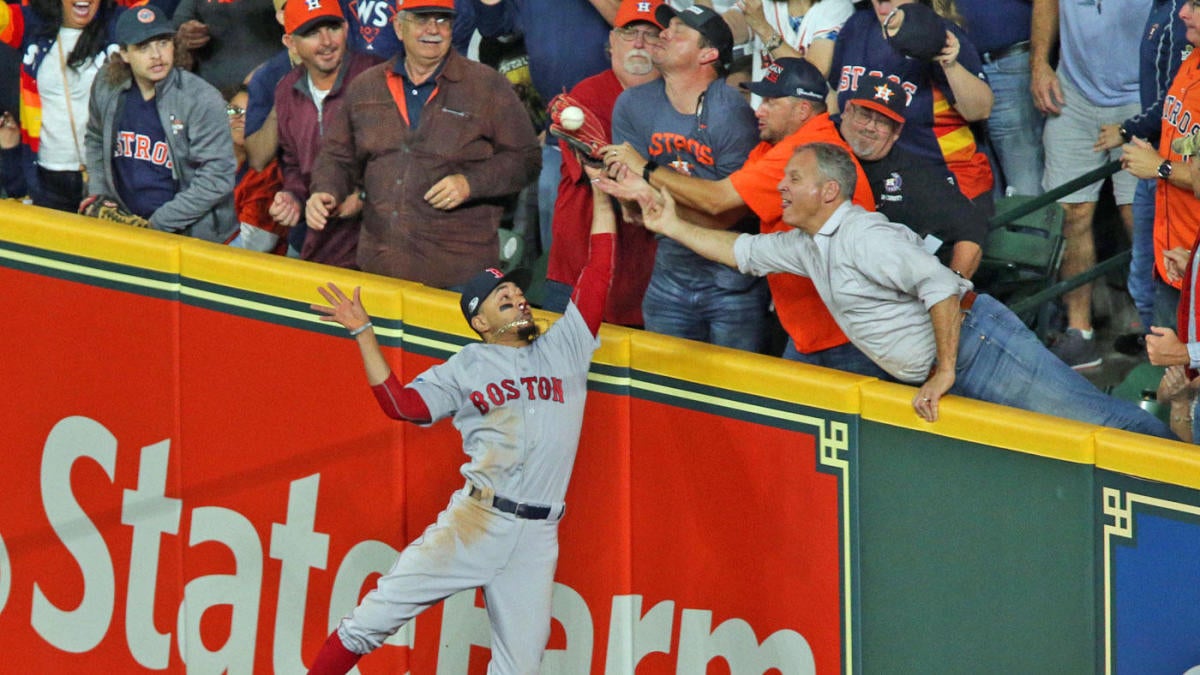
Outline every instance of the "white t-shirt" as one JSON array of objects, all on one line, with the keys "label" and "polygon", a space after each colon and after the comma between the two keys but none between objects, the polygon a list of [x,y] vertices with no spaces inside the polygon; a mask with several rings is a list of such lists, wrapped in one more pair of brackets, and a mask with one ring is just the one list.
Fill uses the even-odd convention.
[{"label": "white t-shirt", "polygon": [[318,123],[319,127],[323,128],[323,102],[330,92],[330,89],[322,90],[317,88],[313,83],[311,78],[306,77],[310,94],[317,109],[318,115]]},{"label": "white t-shirt", "polygon": [[[815,39],[834,40],[843,25],[854,11],[852,0],[822,0],[811,6],[797,26],[792,24],[786,1],[764,0],[763,9],[766,20],[783,38],[784,42],[803,55]],[[762,42],[758,36],[751,31],[750,50],[752,57],[752,81],[762,80],[771,58],[764,50]],[[760,97],[752,96],[752,105],[756,108],[761,101]]]},{"label": "white t-shirt", "polygon": [[[102,52],[76,69],[67,67],[65,71],[67,79],[64,85],[62,60],[69,60],[71,52],[81,36],[82,30],[64,27],[59,32],[56,42],[61,43],[61,60],[59,44],[52,44],[40,66],[37,75],[38,92],[42,102],[42,119],[39,142],[38,163],[46,169],[57,171],[77,171],[84,162],[84,141],[89,112],[89,102],[91,86],[104,61],[106,53]],[[70,91],[70,108],[65,104]],[[73,120],[75,133],[70,130]]]}]

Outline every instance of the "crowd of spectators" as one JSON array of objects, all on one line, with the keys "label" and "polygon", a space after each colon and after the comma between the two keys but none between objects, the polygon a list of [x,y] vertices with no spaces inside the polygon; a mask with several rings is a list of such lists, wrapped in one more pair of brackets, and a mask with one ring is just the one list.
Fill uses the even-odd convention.
[{"label": "crowd of spectators", "polygon": [[[854,344],[808,279],[791,274],[747,275],[642,228],[642,206],[667,191],[683,219],[717,230],[765,234],[789,230],[778,188],[797,147],[817,141],[847,150],[859,176],[851,202],[911,228],[929,254],[969,284],[983,257],[997,198],[1038,195],[1116,159],[1123,167],[1108,180],[1133,253],[1127,285],[1139,318],[1124,347],[1174,369],[1162,395],[1190,421],[1200,381],[1187,376],[1200,364],[1192,259],[1200,228],[1199,177],[1193,171],[1200,103],[1187,87],[1199,78],[1200,5],[1192,0],[1130,0],[1118,3],[1043,0],[197,0],[25,0],[0,4],[0,101],[15,103],[0,116],[0,181],[7,196],[67,212],[102,199],[128,222],[270,254],[285,255],[456,289],[477,270],[500,262],[499,228],[514,227],[526,241],[525,263],[545,262],[543,307],[561,312],[586,253],[593,190],[578,154],[547,133],[546,103],[566,91],[593,113],[613,143],[604,149],[605,187],[620,202],[617,265],[606,321],[883,377],[890,375]],[[1064,279],[1095,266],[1097,183],[1058,199],[1064,214]],[[1065,294],[1065,329],[1050,349],[1077,371],[1099,366],[1088,285]]]}]

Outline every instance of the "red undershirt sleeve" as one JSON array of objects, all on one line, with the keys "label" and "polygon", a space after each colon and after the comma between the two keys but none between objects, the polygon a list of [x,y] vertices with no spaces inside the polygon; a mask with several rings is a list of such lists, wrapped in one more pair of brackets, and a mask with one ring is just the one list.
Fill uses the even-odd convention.
[{"label": "red undershirt sleeve", "polygon": [[572,300],[579,310],[593,336],[597,334],[602,320],[614,267],[615,235],[611,233],[591,234],[589,258],[575,285]]},{"label": "red undershirt sleeve", "polygon": [[431,421],[431,415],[425,402],[416,390],[402,386],[392,372],[386,381],[371,388],[381,408],[390,418],[418,423],[427,423]]}]

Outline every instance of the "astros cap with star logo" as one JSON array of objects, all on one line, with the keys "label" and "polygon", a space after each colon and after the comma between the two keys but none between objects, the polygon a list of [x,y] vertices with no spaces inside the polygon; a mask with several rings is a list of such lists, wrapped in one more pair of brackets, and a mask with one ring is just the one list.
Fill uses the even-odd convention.
[{"label": "astros cap with star logo", "polygon": [[877,75],[868,74],[857,77],[857,88],[853,90],[847,102],[860,106],[872,109],[901,124],[905,122],[904,112],[907,105],[907,94],[897,83]]}]

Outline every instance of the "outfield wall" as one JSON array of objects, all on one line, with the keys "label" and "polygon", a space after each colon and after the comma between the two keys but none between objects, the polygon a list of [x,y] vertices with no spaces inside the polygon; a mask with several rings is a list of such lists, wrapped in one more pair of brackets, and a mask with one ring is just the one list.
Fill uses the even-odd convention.
[{"label": "outfield wall", "polygon": [[[971,401],[948,399],[935,426],[920,422],[910,411],[911,388],[606,325],[590,376],[591,392],[565,520],[545,673],[1183,672],[1200,658],[1200,527],[1200,467],[1189,447]],[[9,488],[0,492],[0,639],[27,672],[301,672],[333,625],[462,485],[460,439],[448,421],[424,429],[382,417],[364,380],[356,347],[341,329],[318,322],[308,308],[321,282],[360,286],[392,367],[407,380],[471,341],[452,293],[4,202],[0,207],[0,380],[5,447],[0,464]],[[480,596],[468,591],[432,608],[359,665],[361,673],[484,673],[489,632]]]}]

